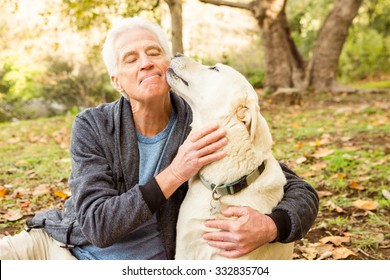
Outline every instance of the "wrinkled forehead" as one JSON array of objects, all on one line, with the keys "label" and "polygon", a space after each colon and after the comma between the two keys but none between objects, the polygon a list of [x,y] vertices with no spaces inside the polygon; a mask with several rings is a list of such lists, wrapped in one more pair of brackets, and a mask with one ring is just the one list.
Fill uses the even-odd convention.
[{"label": "wrinkled forehead", "polygon": [[114,41],[114,45],[117,50],[128,49],[135,49],[146,44],[147,45],[155,45],[162,48],[158,39],[156,35],[152,31],[142,28],[132,28],[134,29],[125,30],[119,33],[116,37]]}]

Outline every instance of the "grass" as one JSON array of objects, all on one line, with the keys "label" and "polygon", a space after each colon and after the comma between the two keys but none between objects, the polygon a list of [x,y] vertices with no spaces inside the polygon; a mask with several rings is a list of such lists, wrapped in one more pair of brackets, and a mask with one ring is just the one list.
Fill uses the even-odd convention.
[{"label": "grass", "polygon": [[[320,213],[312,229],[301,243],[302,246],[313,246],[323,237],[330,235],[342,235],[348,233],[352,236],[350,243],[343,245],[351,249],[360,259],[390,259],[389,247],[390,201],[381,192],[388,189],[390,177],[389,152],[390,146],[389,95],[364,93],[353,95],[322,95],[306,97],[300,106],[291,106],[286,103],[275,102],[269,97],[260,96],[261,112],[268,122],[275,142],[273,150],[276,158],[286,163],[303,178],[315,187],[320,196]],[[72,168],[68,152],[71,127],[74,116],[61,117],[6,123],[0,123],[0,215],[0,234],[13,234],[22,228],[24,220],[40,210],[62,206],[68,190],[67,179]],[[377,207],[372,210],[358,209],[354,204],[357,200],[374,202]],[[9,219],[10,210],[20,211],[21,217],[13,221]]]},{"label": "grass", "polygon": [[[350,247],[363,259],[371,258],[361,252],[370,248],[370,255],[372,259],[390,259],[390,255],[388,251],[390,225],[390,201],[382,195],[382,190],[388,190],[390,177],[389,152],[389,134],[390,130],[389,113],[389,94],[373,94],[364,93],[352,95],[327,95],[317,96],[309,100],[304,100],[300,106],[288,106],[287,102],[284,106],[267,101],[261,103],[262,113],[266,118],[271,127],[274,140],[274,154],[278,159],[286,162],[289,166],[318,190],[320,195],[320,212],[318,220],[307,237],[315,244],[323,235],[342,235],[348,232],[352,235]],[[369,201],[378,206],[373,210],[358,209],[354,204],[358,200]],[[377,235],[385,237],[378,240]],[[321,196],[325,191],[330,194]],[[368,88],[374,85],[367,85]]]},{"label": "grass", "polygon": [[370,82],[354,84],[353,86],[356,88],[363,89],[381,88],[390,88],[390,81],[376,81],[374,82]]}]

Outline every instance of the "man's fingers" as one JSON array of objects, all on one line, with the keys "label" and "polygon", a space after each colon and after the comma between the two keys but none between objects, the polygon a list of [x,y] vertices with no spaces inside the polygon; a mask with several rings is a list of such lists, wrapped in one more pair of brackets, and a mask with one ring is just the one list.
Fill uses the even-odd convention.
[{"label": "man's fingers", "polygon": [[213,241],[212,241],[209,241],[207,242],[209,246],[220,249],[220,250],[218,253],[218,255],[229,258],[235,258],[239,257],[243,255],[243,252],[239,249],[237,249],[237,244],[234,242]]},{"label": "man's fingers", "polygon": [[231,217],[233,216],[238,217],[242,216],[247,215],[249,210],[248,207],[240,206],[230,206],[223,210],[222,209],[222,214],[226,217]]},{"label": "man's fingers", "polygon": [[219,128],[219,125],[218,124],[214,124],[210,126],[209,126],[198,131],[192,131],[189,136],[189,139],[193,142],[195,142],[207,135],[215,131]]},{"label": "man's fingers", "polygon": [[[190,140],[194,145],[194,149],[199,151],[206,147],[209,148],[209,146],[222,140],[226,135],[226,134],[225,130],[221,129],[213,130],[210,131],[206,129],[205,131],[201,130],[198,135],[196,132],[194,137],[190,136],[189,138]],[[225,143],[226,145],[227,141],[228,140],[224,139]],[[201,137],[198,136],[201,135]],[[206,132],[209,131],[208,133]]]},{"label": "man's fingers", "polygon": [[237,250],[222,250],[224,251],[220,251],[218,254],[223,257],[230,258],[237,258],[243,256],[243,253],[241,251]]},{"label": "man's fingers", "polygon": [[213,143],[204,147],[199,150],[198,149],[199,157],[202,157],[213,153],[217,151],[227,144],[227,140],[225,137]]},{"label": "man's fingers", "polygon": [[[224,231],[230,232],[231,228],[232,221],[226,220],[219,220],[215,219],[217,220],[207,220],[204,224],[206,227],[220,229]],[[215,233],[219,233],[217,232],[212,232]]]},{"label": "man's fingers", "polygon": [[207,242],[209,246],[224,250],[232,250],[236,248],[236,244],[232,242],[228,242],[214,241],[209,241]]},{"label": "man's fingers", "polygon": [[215,241],[222,242],[233,241],[233,238],[231,237],[231,233],[224,231],[220,231],[216,232],[210,232],[203,234],[203,238],[208,241]]}]

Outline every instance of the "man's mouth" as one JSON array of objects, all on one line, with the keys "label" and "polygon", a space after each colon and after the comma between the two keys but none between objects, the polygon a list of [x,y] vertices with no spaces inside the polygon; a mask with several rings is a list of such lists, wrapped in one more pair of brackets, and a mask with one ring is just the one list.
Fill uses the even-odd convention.
[{"label": "man's mouth", "polygon": [[153,73],[155,74],[151,74],[146,76],[141,79],[140,83],[144,82],[150,79],[157,78],[159,78],[161,75],[157,73]]},{"label": "man's mouth", "polygon": [[172,78],[181,80],[187,87],[189,84],[188,82],[181,77],[176,74],[172,68],[168,68],[168,73]]}]

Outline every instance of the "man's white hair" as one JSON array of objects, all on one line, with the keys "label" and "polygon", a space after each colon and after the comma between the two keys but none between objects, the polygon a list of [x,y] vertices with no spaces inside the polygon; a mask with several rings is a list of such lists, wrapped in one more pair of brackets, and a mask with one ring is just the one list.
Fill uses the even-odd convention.
[{"label": "man's white hair", "polygon": [[168,40],[165,33],[160,26],[150,21],[143,18],[137,17],[131,18],[124,18],[115,23],[109,31],[103,46],[102,51],[102,57],[110,76],[117,76],[117,51],[115,48],[115,41],[120,34],[125,31],[142,28],[151,31],[157,38],[165,54],[169,58],[171,58],[171,54]]}]

